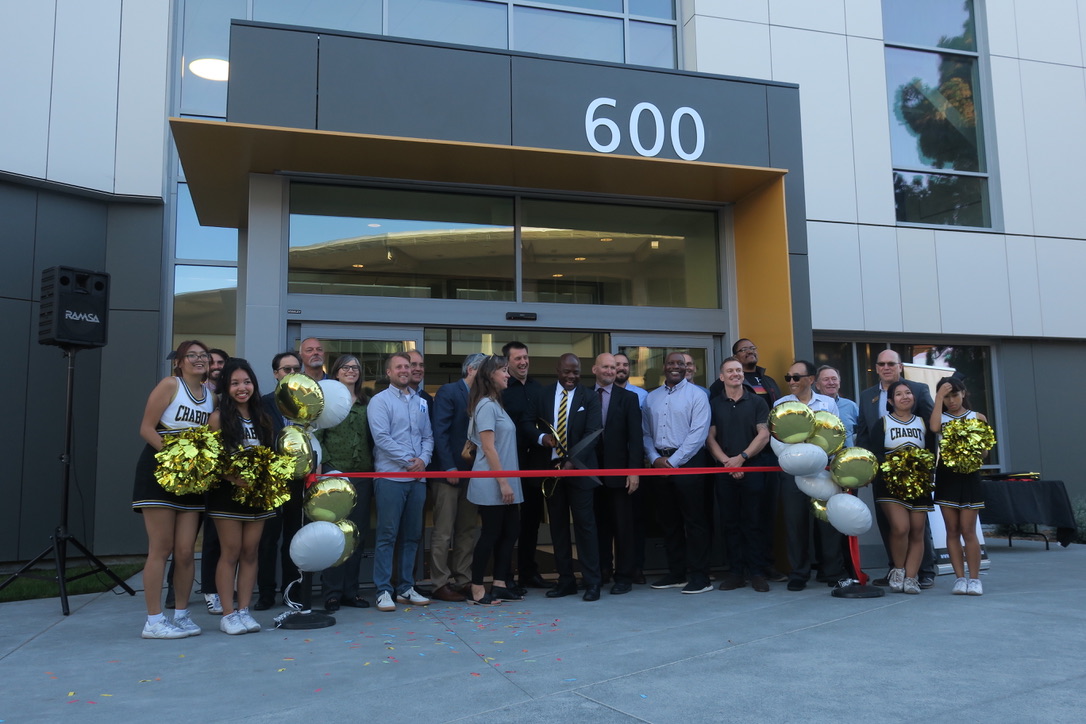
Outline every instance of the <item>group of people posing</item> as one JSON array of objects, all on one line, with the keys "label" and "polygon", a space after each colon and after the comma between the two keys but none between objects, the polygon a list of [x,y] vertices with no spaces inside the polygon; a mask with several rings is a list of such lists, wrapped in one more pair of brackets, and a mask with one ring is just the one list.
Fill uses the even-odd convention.
[{"label": "group of people posing", "polygon": [[[630,361],[624,354],[599,354],[592,363],[590,384],[583,384],[580,358],[570,352],[558,357],[554,382],[544,385],[529,375],[529,350],[522,342],[509,342],[499,355],[472,354],[463,360],[461,380],[443,385],[433,397],[424,389],[425,359],[417,350],[394,353],[385,362],[389,386],[370,398],[363,387],[361,361],[349,354],[339,355],[326,374],[349,388],[354,403],[344,422],[319,432],[323,473],[381,472],[381,477],[353,478],[358,500],[350,516],[366,540],[375,503],[376,523],[373,574],[379,611],[440,600],[490,606],[523,599],[530,588],[546,589],[546,596],[598,601],[605,583],[613,596],[627,593],[644,579],[646,530],[653,515],[664,533],[667,572],[650,586],[694,595],[710,591],[710,553],[714,532],[724,540],[729,567],[718,588],[770,591],[770,582],[786,582],[790,591],[803,590],[813,574],[830,585],[853,576],[840,534],[811,515],[809,501],[786,473],[742,469],[776,466],[767,423],[771,406],[792,400],[838,415],[846,426],[849,440],[880,455],[903,444],[926,445],[947,420],[968,416],[961,381],[941,380],[934,403],[925,386],[903,380],[900,359],[889,349],[878,357],[879,384],[864,392],[860,405],[839,396],[840,374],[799,359],[786,372],[787,396],[758,363],[757,346],[741,338],[708,390],[694,383],[694,359],[678,351],[664,358],[663,384],[649,393],[629,381]],[[143,514],[150,544],[144,578],[148,614],[144,638],[178,638],[201,633],[186,611],[194,573],[194,543],[203,514],[215,523],[204,530],[203,589],[209,612],[224,614],[219,628],[230,635],[260,630],[248,608],[266,610],[298,575],[289,557],[289,542],[302,523],[303,480],[292,481],[290,501],[277,511],[248,509],[231,498],[236,480],[223,480],[206,495],[176,496],[156,483],[154,455],[167,435],[204,424],[221,431],[226,450],[273,444],[285,421],[268,393],[262,399],[249,363],[188,340],[173,355],[174,374],[158,383],[147,403],[140,434],[148,444],[137,467],[133,509]],[[934,557],[925,524],[928,499],[896,500],[876,481],[877,516],[888,554],[890,572],[878,582],[909,594],[934,584]],[[979,594],[979,545],[973,533],[980,501],[978,476],[957,475],[940,465],[936,500],[943,508],[951,557],[958,577],[953,592]],[[369,607],[360,589],[361,544],[346,562],[321,573],[324,608]],[[323,345],[312,338],[271,361],[276,380],[299,371],[319,380],[326,376]],[[417,591],[414,578],[427,498],[432,506],[429,595]],[[537,559],[538,535],[547,510],[557,581],[543,579]],[[176,605],[172,619],[162,614],[161,590],[170,553]],[[779,512],[790,571],[783,575],[771,565]],[[643,467],[676,470],[673,474],[638,476]],[[440,472],[469,471],[494,475],[441,477]],[[729,471],[707,475],[690,469],[720,466]],[[578,469],[615,471],[604,475],[576,475]],[[209,555],[209,536],[220,553]]]}]

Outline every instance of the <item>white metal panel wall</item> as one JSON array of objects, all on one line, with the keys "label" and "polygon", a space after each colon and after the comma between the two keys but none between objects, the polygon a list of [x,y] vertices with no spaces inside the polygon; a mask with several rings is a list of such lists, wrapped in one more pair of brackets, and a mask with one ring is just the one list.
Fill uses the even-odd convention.
[{"label": "white metal panel wall", "polygon": [[127,0],[122,6],[117,113],[115,184],[115,193],[148,196],[163,196],[168,107],[167,82],[169,72],[170,0]]},{"label": "white metal panel wall", "polygon": [[1083,312],[1083,271],[1086,267],[1086,245],[1081,240],[1037,238],[1036,242],[1037,264],[1042,310],[1044,336],[1086,338],[1086,316]]},{"label": "white metal panel wall", "polygon": [[881,7],[881,3],[870,0],[845,0],[844,5],[846,33],[851,36],[871,38],[881,40],[883,37]]},{"label": "white metal panel wall", "polygon": [[[769,78],[772,74],[770,47],[769,26],[765,24],[708,17],[704,17],[689,25],[687,35],[688,39],[687,52],[697,66],[693,69],[703,72],[759,78]],[[694,48],[694,54],[689,53]]]},{"label": "white metal panel wall", "polygon": [[1013,334],[1019,336],[1039,337],[1043,335],[1043,321],[1036,246],[1037,240],[1030,236],[1006,236],[1007,264],[1009,272],[1009,296]]},{"label": "white metal panel wall", "polygon": [[806,206],[809,219],[852,222],[857,221],[853,136],[849,110],[850,91],[846,40],[843,35],[798,30],[771,25],[773,80],[800,84],[800,96]]},{"label": "white metal panel wall", "polygon": [[984,16],[989,53],[994,56],[1018,57],[1017,23],[1015,15],[1015,0],[986,0],[984,4],[985,10]]},{"label": "white metal panel wall", "polygon": [[113,189],[116,134],[117,76],[119,58],[120,0],[58,0],[55,35],[51,111],[49,125],[48,179],[104,191]]},{"label": "white metal panel wall", "polygon": [[1004,228],[1006,232],[1016,234],[1033,234],[1034,229],[1031,178],[1020,72],[1020,63],[1017,59],[992,57],[991,68],[993,92],[986,116],[994,125],[996,141],[995,154],[1000,177]]},{"label": "white metal panel wall", "polygon": [[951,334],[1002,336],[1012,334],[1008,271],[1004,237],[1000,234],[936,231],[936,263],[927,273],[938,280],[941,332]]},{"label": "white metal panel wall", "polygon": [[769,21],[771,25],[841,34],[845,33],[845,17],[844,0],[822,0],[815,2],[808,0],[769,0]]},{"label": "white metal panel wall", "polygon": [[684,7],[684,20],[688,20],[690,15],[695,15],[769,24],[769,0],[680,0]]},{"label": "white metal panel wall", "polygon": [[[1082,68],[1021,60],[1021,84],[1034,228],[1036,235],[1080,238],[1086,237],[1086,216],[1082,214],[1083,192],[1082,172],[1086,165],[1086,135],[1083,131],[1086,114],[1086,85]],[[1016,203],[1015,199],[1005,198],[1004,204]]]},{"label": "white metal panel wall", "polygon": [[43,179],[46,173],[55,5],[51,0],[28,2],[17,0],[1,0],[0,5],[0,69],[0,109],[0,170]]},{"label": "white metal panel wall", "polygon": [[889,111],[885,92],[877,92],[886,87],[884,46],[881,40],[849,37],[847,41],[848,64],[857,210],[858,220],[862,223],[885,224],[894,225],[895,213],[893,192],[892,161],[889,134]]},{"label": "white metal panel wall", "polygon": [[811,285],[812,324],[815,328],[831,330],[861,330],[865,329],[863,302],[858,281],[862,278],[857,225],[811,222],[807,225],[808,251]]},{"label": "white metal panel wall", "polygon": [[1082,66],[1083,60],[1081,40],[1079,36],[1079,13],[1077,0],[1017,0],[1015,14],[1019,56],[1022,60],[1034,60],[1051,63]]}]

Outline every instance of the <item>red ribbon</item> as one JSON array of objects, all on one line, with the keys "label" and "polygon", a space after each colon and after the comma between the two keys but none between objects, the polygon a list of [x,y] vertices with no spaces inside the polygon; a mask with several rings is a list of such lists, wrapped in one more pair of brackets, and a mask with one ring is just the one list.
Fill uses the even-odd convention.
[{"label": "red ribbon", "polygon": [[307,486],[320,478],[330,477],[359,478],[403,478],[408,477],[412,479],[427,478],[492,478],[497,477],[542,478],[554,477],[621,476],[633,475],[644,476],[668,476],[698,474],[709,474],[739,472],[760,472],[781,471],[780,466],[752,466],[731,468],[719,467],[681,468],[580,469],[511,470],[493,471],[462,471],[384,472],[370,472],[319,474],[310,474],[306,479]]}]

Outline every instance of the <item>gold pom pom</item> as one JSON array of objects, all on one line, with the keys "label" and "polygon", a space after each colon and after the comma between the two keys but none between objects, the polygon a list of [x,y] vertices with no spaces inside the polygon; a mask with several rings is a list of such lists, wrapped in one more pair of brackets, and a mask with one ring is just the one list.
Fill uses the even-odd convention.
[{"label": "gold pom pom", "polygon": [[932,476],[936,457],[927,449],[909,446],[888,452],[885,460],[880,466],[888,492],[897,499],[910,500],[930,493],[934,487]]},{"label": "gold pom pom", "polygon": [[977,419],[961,419],[949,422],[943,426],[940,444],[940,458],[944,465],[954,471],[968,474],[980,469],[985,455],[997,443],[991,425]]},{"label": "gold pom pom", "polygon": [[155,473],[157,482],[168,492],[178,495],[205,493],[221,476],[220,459],[223,451],[219,431],[211,431],[206,425],[163,436],[163,448],[154,455],[158,464]]},{"label": "gold pom pom", "polygon": [[279,454],[266,446],[256,446],[242,449],[230,455],[224,466],[224,476],[239,479],[235,484],[233,499],[241,504],[260,510],[272,510],[284,504],[290,497],[288,483],[293,476],[294,464],[290,456]]}]

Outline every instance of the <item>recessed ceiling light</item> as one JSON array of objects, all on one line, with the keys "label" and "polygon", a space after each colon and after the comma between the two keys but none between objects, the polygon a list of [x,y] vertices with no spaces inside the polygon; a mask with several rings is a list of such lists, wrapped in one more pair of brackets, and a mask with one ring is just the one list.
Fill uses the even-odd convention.
[{"label": "recessed ceiling light", "polygon": [[612,242],[614,238],[608,237],[601,237],[599,240],[602,242]]},{"label": "recessed ceiling light", "polygon": [[223,82],[228,80],[229,74],[229,64],[227,60],[216,58],[199,58],[190,62],[188,67],[193,74],[204,79]]},{"label": "recessed ceiling light", "polygon": [[552,274],[552,277],[555,278],[562,278],[564,275],[560,273],[555,273],[557,274]]},{"label": "recessed ceiling light", "polygon": [[352,267],[355,268],[360,268],[358,269],[364,268],[364,264],[353,264]]},{"label": "recessed ceiling light", "polygon": [[650,245],[651,249],[655,249],[653,250],[659,249],[659,244],[661,243],[657,240],[651,240]]},{"label": "recessed ceiling light", "polygon": [[576,257],[575,256],[574,261],[585,261],[586,259],[586,257]]}]

